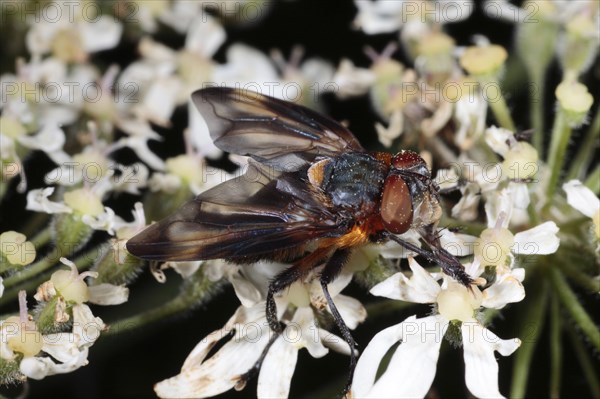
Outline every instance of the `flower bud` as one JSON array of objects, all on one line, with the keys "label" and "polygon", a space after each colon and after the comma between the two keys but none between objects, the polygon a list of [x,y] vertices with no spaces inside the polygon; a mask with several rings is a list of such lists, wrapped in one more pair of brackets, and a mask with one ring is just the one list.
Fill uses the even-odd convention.
[{"label": "flower bud", "polygon": [[592,19],[592,15],[581,13],[566,23],[565,30],[560,39],[558,47],[559,59],[564,70],[572,73],[577,76],[586,71],[591,65],[598,51],[598,29],[597,24]]},{"label": "flower bud", "polygon": [[538,159],[538,154],[536,149],[530,144],[526,142],[518,141],[504,154],[504,160],[502,164],[503,175],[510,179],[521,180],[532,178],[537,173],[538,167],[537,163]]},{"label": "flower bud", "polygon": [[561,110],[566,118],[568,124],[572,127],[576,127],[580,125],[584,122],[588,112],[592,106],[593,98],[585,85],[575,81],[562,81],[555,90],[555,94]]},{"label": "flower bud", "polygon": [[475,310],[479,308],[481,304],[481,298],[474,297],[472,293],[464,286],[454,282],[449,282],[447,289],[443,289],[438,295],[437,300],[438,310],[440,314],[449,320],[458,320],[463,322],[468,320],[473,319]]},{"label": "flower bud", "polygon": [[523,21],[517,26],[516,41],[516,46],[520,56],[529,71],[535,71],[539,73],[545,70],[546,67],[554,55],[555,48],[558,31],[558,24],[555,19],[556,7],[553,2],[545,0],[538,0],[536,1],[528,1],[523,4],[524,9],[532,9],[536,10],[535,17],[535,22],[529,21]]},{"label": "flower bud", "polygon": [[484,230],[476,241],[474,249],[474,256],[484,266],[489,266],[504,267],[510,263],[511,249],[514,242],[514,236],[508,229],[502,228],[490,228]]},{"label": "flower bud", "polygon": [[[423,62],[423,69],[429,74],[442,74],[446,75],[450,73],[454,67],[454,60],[453,53],[455,46],[455,41],[449,36],[443,32],[439,31],[434,31],[422,38],[418,45],[417,51],[420,58]],[[440,83],[447,79],[439,78]]]},{"label": "flower bud", "polygon": [[7,345],[12,351],[20,353],[25,357],[29,357],[37,355],[42,350],[43,342],[42,336],[38,330],[36,324],[31,320],[21,321],[20,317],[16,316],[11,316],[2,323],[2,335],[7,337]]},{"label": "flower bud", "polygon": [[9,137],[15,139],[27,133],[25,128],[18,119],[14,118],[10,116],[0,116],[0,133]]},{"label": "flower bud", "polygon": [[460,65],[470,74],[479,78],[485,78],[489,77],[494,78],[498,76],[507,58],[507,52],[502,46],[496,45],[489,45],[487,46],[472,46],[467,48],[460,58]]},{"label": "flower bud", "polygon": [[20,233],[13,231],[8,231],[0,234],[0,254],[12,265],[17,265],[24,266],[34,262],[36,255],[36,250],[32,242],[26,240],[26,236]]}]

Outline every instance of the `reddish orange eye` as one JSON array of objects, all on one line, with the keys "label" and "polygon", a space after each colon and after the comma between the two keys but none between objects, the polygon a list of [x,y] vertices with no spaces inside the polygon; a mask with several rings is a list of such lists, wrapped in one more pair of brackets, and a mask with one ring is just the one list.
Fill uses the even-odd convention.
[{"label": "reddish orange eye", "polygon": [[418,165],[425,165],[425,162],[422,157],[413,151],[408,151],[404,150],[396,154],[392,159],[392,164],[395,168],[402,169],[406,169],[411,168]]},{"label": "reddish orange eye", "polygon": [[380,214],[385,228],[390,232],[394,234],[401,234],[407,231],[411,227],[413,215],[412,198],[409,189],[405,181],[399,176],[395,175],[387,176],[384,186],[380,210]]}]

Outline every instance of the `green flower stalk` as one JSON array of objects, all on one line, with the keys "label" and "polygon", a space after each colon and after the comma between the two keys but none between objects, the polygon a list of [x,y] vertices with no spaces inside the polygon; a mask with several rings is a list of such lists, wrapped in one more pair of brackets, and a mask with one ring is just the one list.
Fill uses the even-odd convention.
[{"label": "green flower stalk", "polygon": [[483,92],[500,126],[515,133],[515,126],[505,99],[500,86],[499,77],[502,71],[508,55],[506,51],[503,47],[496,45],[491,45],[487,46],[468,47],[460,58],[460,65],[471,75],[479,81]]},{"label": "green flower stalk", "polygon": [[585,120],[593,102],[593,98],[585,85],[572,81],[563,81],[557,88],[555,94],[558,101],[559,108],[555,118],[547,163],[551,170],[551,174],[546,191],[547,199],[551,200],[555,192],[563,167],[566,152],[572,133],[572,129],[581,125]]}]

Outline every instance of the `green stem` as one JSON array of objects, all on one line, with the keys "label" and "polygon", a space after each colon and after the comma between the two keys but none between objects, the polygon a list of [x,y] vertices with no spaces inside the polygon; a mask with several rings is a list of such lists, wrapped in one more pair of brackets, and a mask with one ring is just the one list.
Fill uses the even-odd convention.
[{"label": "green stem", "polygon": [[553,268],[549,268],[548,271],[555,291],[558,295],[563,305],[577,324],[581,330],[588,338],[591,344],[598,350],[600,350],[600,333],[595,324],[589,315],[579,302],[576,296],[569,286],[561,272],[557,269]]},{"label": "green stem", "polygon": [[563,112],[559,110],[556,115],[553,128],[551,143],[549,151],[547,164],[551,169],[551,173],[546,192],[546,206],[548,206],[552,203],[552,199],[557,187],[561,172],[567,147],[571,136],[572,130],[566,120]]},{"label": "green stem", "polygon": [[[49,270],[51,271],[42,272],[23,282],[17,283],[13,286],[6,288],[4,293],[0,300],[0,307],[10,301],[14,300],[21,289],[31,293],[34,290],[42,283],[49,280],[54,270]],[[91,265],[98,255],[94,253],[99,249],[96,247],[79,255],[72,260],[77,266],[78,271],[81,272],[87,270]],[[53,266],[59,261],[55,261],[52,265]],[[4,280],[6,286],[6,281],[11,278]]]},{"label": "green stem", "polygon": [[483,223],[464,221],[458,220],[444,214],[443,214],[439,224],[446,228],[451,229],[456,228],[461,230],[461,233],[469,234],[478,236],[480,233],[488,227]]},{"label": "green stem", "polygon": [[534,351],[539,341],[539,337],[544,326],[544,317],[546,308],[548,289],[548,285],[545,279],[536,276],[528,288],[528,295],[529,299],[520,318],[521,322],[530,327],[527,332],[528,336],[522,338],[522,345],[516,353],[512,377],[511,398],[524,398],[526,391],[529,373],[531,369],[531,364]]},{"label": "green stem", "polygon": [[586,134],[584,139],[579,147],[577,154],[573,160],[566,179],[567,181],[573,179],[583,179],[591,161],[598,148],[598,141],[600,137],[600,108],[598,108],[594,118]]},{"label": "green stem", "polygon": [[27,222],[21,230],[22,233],[29,237],[38,234],[42,228],[43,224],[48,224],[48,222],[50,215],[43,213],[35,213]]},{"label": "green stem", "polygon": [[532,143],[538,152],[539,158],[543,160],[544,145],[543,141],[544,123],[544,97],[545,85],[544,72],[545,68],[541,68],[541,70],[531,70],[530,74],[534,90],[531,91],[530,106],[530,115],[532,126],[534,130],[532,139]]},{"label": "green stem", "polygon": [[499,94],[497,98],[492,101],[487,101],[494,115],[500,126],[515,133],[516,129],[513,121],[508,107],[504,97],[501,91],[499,82],[496,81],[491,83],[497,84],[498,92]]},{"label": "green stem", "polygon": [[562,352],[561,329],[561,322],[560,305],[557,297],[554,293],[551,297],[550,318],[550,339],[551,361],[550,386],[550,398],[560,398],[560,394],[562,363]]},{"label": "green stem", "polygon": [[53,266],[57,263],[59,258],[52,253],[43,258],[31,265],[24,268],[20,271],[9,277],[4,280],[4,284],[5,288],[9,288],[16,285],[37,275]]},{"label": "green stem", "polygon": [[579,263],[574,263],[572,258],[560,262],[559,266],[562,272],[574,283],[578,285],[585,290],[590,293],[595,293],[599,292],[600,288],[600,284],[593,278],[581,270],[576,265]]},{"label": "green stem", "polygon": [[37,250],[38,249],[39,249],[45,245],[51,240],[52,236],[52,230],[50,227],[46,227],[32,238],[31,241]]},{"label": "green stem", "polygon": [[212,282],[206,275],[201,267],[197,272],[182,282],[181,290],[178,296],[163,305],[139,314],[111,323],[111,328],[104,335],[116,335],[127,331],[131,331],[156,321],[179,313],[188,311],[192,309],[196,306],[206,302],[221,288],[223,282]]},{"label": "green stem", "polygon": [[600,192],[600,166],[597,166],[594,170],[588,177],[584,183],[584,185],[591,189],[597,196]]},{"label": "green stem", "polygon": [[106,332],[102,334],[103,337],[116,335],[124,332],[131,331],[152,323],[156,321],[176,314],[184,311],[189,308],[189,302],[180,296],[159,307],[154,308],[145,312],[120,320],[110,324],[110,328]]},{"label": "green stem", "polygon": [[8,180],[5,181],[3,177],[0,177],[0,201],[1,203],[8,188],[9,182]]},{"label": "green stem", "polygon": [[575,354],[579,361],[593,398],[600,399],[600,383],[592,360],[591,360],[589,352],[582,343],[577,333],[572,325],[567,324],[566,328],[574,349]]}]

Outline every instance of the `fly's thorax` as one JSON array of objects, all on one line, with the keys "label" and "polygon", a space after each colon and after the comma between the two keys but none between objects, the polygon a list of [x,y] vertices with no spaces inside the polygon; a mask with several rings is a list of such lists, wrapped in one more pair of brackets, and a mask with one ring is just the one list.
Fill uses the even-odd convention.
[{"label": "fly's thorax", "polygon": [[333,206],[352,213],[356,218],[363,218],[377,211],[379,204],[382,189],[388,169],[387,165],[370,154],[358,152],[351,152],[315,163],[308,171],[308,177],[312,184],[320,188],[328,198]]}]

